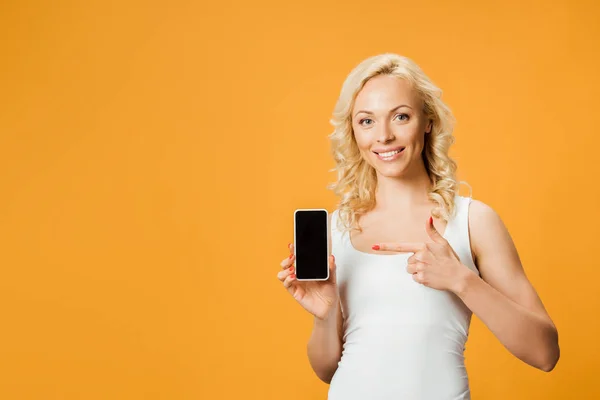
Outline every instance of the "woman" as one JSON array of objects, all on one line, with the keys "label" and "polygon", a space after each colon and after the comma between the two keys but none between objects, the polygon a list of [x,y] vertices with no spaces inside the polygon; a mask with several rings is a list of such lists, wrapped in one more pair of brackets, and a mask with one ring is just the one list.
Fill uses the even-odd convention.
[{"label": "woman", "polygon": [[472,313],[476,314],[510,352],[523,361],[543,371],[551,371],[559,360],[558,331],[524,272],[516,248],[503,222],[492,208],[480,201],[458,195],[458,184],[455,179],[456,164],[447,154],[453,141],[453,115],[441,99],[441,92],[411,59],[390,53],[367,58],[353,70],[345,81],[331,121],[335,128],[330,137],[339,180],[330,187],[341,199],[339,206],[330,216],[331,242],[330,277],[328,281],[300,282],[294,279],[294,246],[289,246],[290,256],[282,262],[278,278],[298,302],[314,316],[314,326],[307,350],[310,363],[319,378],[330,385],[328,398],[332,400],[375,399],[470,399],[470,391],[463,355]]}]

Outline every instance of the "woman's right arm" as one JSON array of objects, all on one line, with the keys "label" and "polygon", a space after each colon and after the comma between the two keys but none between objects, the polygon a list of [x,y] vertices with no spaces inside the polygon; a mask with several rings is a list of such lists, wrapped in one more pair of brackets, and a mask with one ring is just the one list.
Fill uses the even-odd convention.
[{"label": "woman's right arm", "polygon": [[314,323],[313,330],[307,345],[307,352],[310,364],[317,376],[324,382],[329,384],[338,367],[338,363],[341,359],[343,343],[342,334],[343,317],[341,311],[341,306],[338,299],[338,307],[332,307],[331,313],[323,319],[314,316]]},{"label": "woman's right arm", "polygon": [[[294,264],[295,259],[294,246],[289,244],[290,255],[280,263],[282,269],[277,276],[289,293],[309,312],[313,315],[314,325],[312,333],[307,345],[307,352],[310,364],[316,374],[323,382],[330,383],[342,354],[343,328],[343,318],[339,294],[337,286],[337,276],[335,258],[332,253],[329,257],[329,264],[330,274],[329,279],[322,281],[297,281],[294,272],[295,268]],[[332,249],[331,232],[328,239],[329,248]],[[331,228],[331,213],[329,213],[329,224]]]}]

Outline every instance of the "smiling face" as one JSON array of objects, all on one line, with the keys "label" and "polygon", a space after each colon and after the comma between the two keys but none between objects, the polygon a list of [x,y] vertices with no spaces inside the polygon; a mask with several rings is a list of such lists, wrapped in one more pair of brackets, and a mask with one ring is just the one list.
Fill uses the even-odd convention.
[{"label": "smiling face", "polygon": [[352,113],[352,124],[355,138],[363,158],[381,175],[389,177],[395,177],[403,175],[407,169],[411,168],[422,161],[421,155],[423,150],[425,132],[431,132],[432,124],[423,113],[423,102],[418,93],[413,89],[408,81],[389,75],[379,75],[368,80],[356,97]]}]

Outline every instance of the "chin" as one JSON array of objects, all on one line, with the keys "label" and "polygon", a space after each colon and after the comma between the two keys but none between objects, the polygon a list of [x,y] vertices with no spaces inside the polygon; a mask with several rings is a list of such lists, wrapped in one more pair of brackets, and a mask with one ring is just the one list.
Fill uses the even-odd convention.
[{"label": "chin", "polygon": [[379,177],[390,178],[399,178],[403,176],[404,175],[403,172],[393,173],[381,173],[381,172],[377,174]]},{"label": "chin", "polygon": [[376,168],[377,175],[388,178],[395,178],[403,176],[405,173],[405,168],[399,167],[389,167],[387,168]]}]

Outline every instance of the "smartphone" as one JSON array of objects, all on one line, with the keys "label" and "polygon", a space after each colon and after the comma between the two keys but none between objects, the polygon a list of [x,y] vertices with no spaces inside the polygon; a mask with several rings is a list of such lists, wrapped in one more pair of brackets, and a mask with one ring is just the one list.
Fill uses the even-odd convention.
[{"label": "smartphone", "polygon": [[328,211],[325,209],[296,209],[294,213],[294,249],[296,258],[295,265],[296,280],[305,281],[325,280],[329,279],[329,238],[330,232],[328,218]]}]

